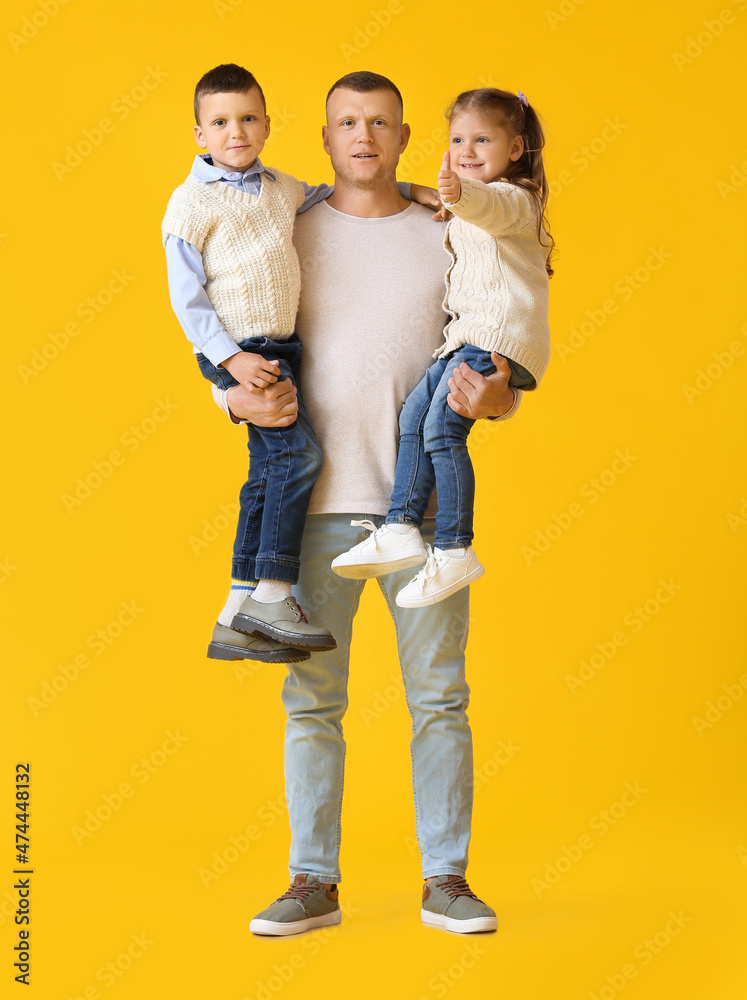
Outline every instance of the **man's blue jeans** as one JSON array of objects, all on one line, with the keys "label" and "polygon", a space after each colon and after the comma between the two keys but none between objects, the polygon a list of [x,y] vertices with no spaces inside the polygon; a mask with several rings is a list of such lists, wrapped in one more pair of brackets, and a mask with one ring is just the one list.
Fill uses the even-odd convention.
[{"label": "man's blue jeans", "polygon": [[473,538],[473,516],[475,489],[474,473],[467,446],[467,437],[475,421],[453,411],[446,400],[450,390],[448,381],[456,367],[463,362],[482,375],[492,374],[496,370],[489,352],[470,345],[465,345],[456,351],[439,359],[429,367],[422,379],[406,399],[400,414],[400,441],[395,480],[387,522],[421,524],[435,485],[438,498],[438,512],[436,520],[435,543],[442,550],[470,545]]},{"label": "man's blue jeans", "polygon": [[[299,394],[297,420],[288,427],[259,427],[248,424],[248,444],[250,459],[248,477],[240,492],[240,509],[232,563],[232,578],[240,580],[270,579],[294,583],[298,580],[300,551],[306,513],[312,489],[321,469],[322,453]],[[279,360],[280,380],[288,378],[296,385],[301,356],[301,342],[295,334],[289,341],[276,341],[262,337],[249,338],[236,345],[242,350],[257,353],[267,360]],[[203,354],[196,354],[203,375],[219,387],[227,389],[238,384],[226,368],[213,366]]]},{"label": "man's blue jeans", "polygon": [[[290,874],[309,873],[324,882],[340,882],[339,860],[345,747],[342,722],[346,709],[349,656],[353,622],[365,582],[340,578],[330,571],[331,559],[368,535],[364,528],[350,527],[351,518],[383,523],[382,516],[354,512],[350,514],[314,514],[307,517],[302,547],[300,580],[293,592],[302,608],[334,633],[338,644],[334,651],[312,654],[308,661],[289,664],[282,695],[287,717],[285,756],[286,795],[292,835]],[[464,876],[467,867],[473,797],[472,739],[466,711],[470,693],[465,677],[465,648],[468,634],[469,588],[464,588],[436,606],[402,610],[395,605],[395,595],[413,575],[411,569],[377,579],[394,622],[407,705],[412,721],[411,755],[416,827],[424,877],[445,873]],[[423,537],[432,542],[434,522],[430,517],[423,523]],[[370,669],[380,669],[383,682],[390,669],[372,656]],[[382,828],[392,829],[385,801],[381,805]],[[373,870],[378,860],[370,859]]]}]

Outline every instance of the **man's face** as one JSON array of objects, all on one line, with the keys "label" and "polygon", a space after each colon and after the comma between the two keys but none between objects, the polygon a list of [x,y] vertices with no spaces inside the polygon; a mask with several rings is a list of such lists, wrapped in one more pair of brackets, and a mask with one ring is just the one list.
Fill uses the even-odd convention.
[{"label": "man's face", "polygon": [[199,125],[194,126],[195,137],[198,145],[210,153],[214,166],[233,172],[242,172],[252,165],[262,150],[270,130],[270,120],[266,113],[259,90],[253,86],[247,93],[219,93],[203,96],[199,106]]},{"label": "man's face", "polygon": [[394,177],[399,156],[406,148],[410,133],[409,125],[403,124],[399,100],[394,92],[387,89],[376,90],[368,93],[360,93],[339,87],[330,96],[327,106],[327,124],[322,128],[324,147],[329,155],[337,177],[353,187],[364,189],[375,189]]}]

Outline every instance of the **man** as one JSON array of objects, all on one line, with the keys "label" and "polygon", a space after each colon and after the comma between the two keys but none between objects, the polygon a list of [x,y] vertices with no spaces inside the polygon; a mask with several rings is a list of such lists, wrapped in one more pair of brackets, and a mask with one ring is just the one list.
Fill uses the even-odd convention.
[{"label": "man", "polygon": [[[388,509],[396,462],[399,410],[431,361],[432,353],[443,341],[444,278],[450,259],[443,246],[443,229],[431,221],[431,210],[404,200],[397,188],[395,167],[410,138],[399,91],[390,80],[372,73],[352,73],[335,83],[328,94],[323,140],[335,173],[334,196],[297,218],[294,239],[301,263],[302,291],[296,329],[305,347],[300,382],[307,412],[322,447],[324,464],[312,496],[303,539],[300,580],[295,595],[301,607],[311,608],[337,639],[337,649],[289,666],[282,697],[288,717],[285,750],[286,791],[292,835],[290,863],[291,888],[250,923],[254,933],[286,935],[341,921],[338,900],[340,828],[345,747],[341,721],[347,705],[347,679],[352,623],[365,582],[337,578],[330,569],[331,560],[382,523]],[[408,570],[378,579],[396,626],[401,667],[413,729],[411,745],[417,833],[425,881],[421,914],[424,922],[458,932],[496,930],[496,913],[473,894],[465,880],[473,798],[472,741],[466,715],[469,693],[463,665],[468,623],[468,587],[433,608],[398,609],[393,598],[413,573]],[[512,417],[522,393],[507,387],[510,371],[506,360],[494,354],[495,374],[484,377],[465,366],[455,371],[449,403],[455,411],[471,419]],[[264,426],[282,426],[296,419],[296,388],[282,380],[264,390],[214,390],[217,400],[235,422],[247,421]],[[433,503],[422,528],[424,540],[433,542]]]}]

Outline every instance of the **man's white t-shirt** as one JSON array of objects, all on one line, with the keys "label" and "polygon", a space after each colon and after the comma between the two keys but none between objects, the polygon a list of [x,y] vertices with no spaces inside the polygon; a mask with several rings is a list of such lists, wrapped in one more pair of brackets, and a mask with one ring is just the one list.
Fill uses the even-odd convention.
[{"label": "man's white t-shirt", "polygon": [[[294,239],[301,267],[301,291],[296,330],[304,346],[299,385],[307,413],[323,452],[323,468],[311,495],[309,513],[387,514],[394,481],[399,435],[399,414],[405,400],[433,361],[433,352],[442,345],[448,315],[444,310],[445,276],[452,259],[443,246],[444,226],[431,220],[432,210],[412,202],[399,214],[380,218],[363,218],[342,213],[323,202],[295,218]],[[516,401],[502,419],[513,416],[522,395],[519,390]],[[435,499],[426,514],[435,515]]]},{"label": "man's white t-shirt", "polygon": [[450,259],[443,245],[443,226],[431,221],[431,211],[413,203],[396,215],[379,218],[362,218],[343,214],[323,202],[297,218],[293,236],[300,260],[302,289],[296,328],[303,345],[300,386],[307,412],[321,446],[325,462],[311,497],[309,513],[388,512],[397,458],[399,413],[405,400],[432,362],[432,354],[443,342],[443,328],[448,317],[442,308],[445,275]]}]

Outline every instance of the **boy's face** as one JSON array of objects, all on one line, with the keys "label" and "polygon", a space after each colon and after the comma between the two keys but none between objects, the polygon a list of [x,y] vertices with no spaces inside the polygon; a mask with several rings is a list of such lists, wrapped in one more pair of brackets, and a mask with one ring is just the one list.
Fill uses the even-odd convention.
[{"label": "boy's face", "polygon": [[266,114],[261,95],[257,87],[252,87],[247,93],[219,93],[203,96],[199,106],[199,125],[193,126],[197,144],[203,149],[207,149],[215,166],[231,172],[242,172],[252,165],[261,152],[270,131],[270,118]]},{"label": "boy's face", "polygon": [[327,107],[327,124],[322,128],[324,147],[331,159],[337,178],[355,188],[375,189],[395,175],[397,163],[408,142],[410,133],[409,125],[402,123],[402,111],[396,94],[388,88],[361,94],[345,88],[338,88],[330,95]]}]

